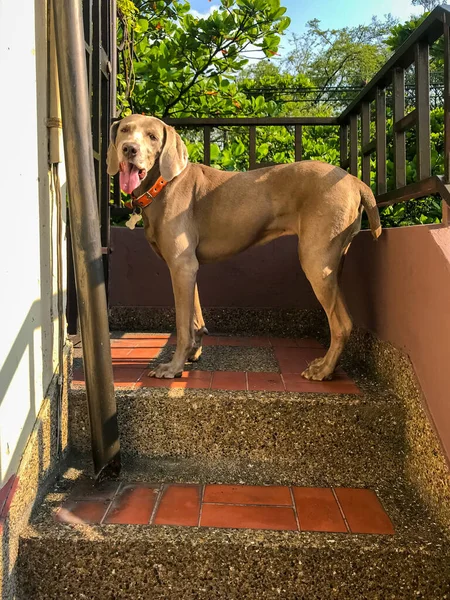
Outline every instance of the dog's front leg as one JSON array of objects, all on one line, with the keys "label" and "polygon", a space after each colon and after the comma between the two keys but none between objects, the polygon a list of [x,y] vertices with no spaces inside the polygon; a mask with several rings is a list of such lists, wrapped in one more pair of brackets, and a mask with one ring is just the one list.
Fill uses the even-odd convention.
[{"label": "dog's front leg", "polygon": [[158,365],[149,375],[159,378],[173,378],[181,375],[185,363],[195,344],[194,317],[194,298],[196,282],[196,278],[198,270],[198,262],[195,256],[188,258],[184,257],[176,259],[173,263],[169,265],[171,276],[175,300],[177,336],[177,344],[175,352],[171,362]]}]

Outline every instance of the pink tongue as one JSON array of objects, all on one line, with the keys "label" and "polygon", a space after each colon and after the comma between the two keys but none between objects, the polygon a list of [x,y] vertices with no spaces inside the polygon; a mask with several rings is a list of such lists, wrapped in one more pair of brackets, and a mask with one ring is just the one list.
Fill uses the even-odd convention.
[{"label": "pink tongue", "polygon": [[127,162],[121,164],[120,181],[120,187],[125,193],[130,194],[134,190],[140,185],[139,170],[136,166]]}]

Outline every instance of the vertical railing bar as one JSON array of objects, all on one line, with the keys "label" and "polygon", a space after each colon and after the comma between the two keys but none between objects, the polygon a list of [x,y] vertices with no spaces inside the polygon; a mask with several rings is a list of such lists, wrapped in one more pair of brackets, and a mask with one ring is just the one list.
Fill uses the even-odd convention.
[{"label": "vertical railing bar", "polygon": [[349,128],[348,123],[344,123],[340,125],[340,167],[345,168],[348,160],[348,140]]},{"label": "vertical railing bar", "polygon": [[303,130],[302,125],[295,125],[295,161],[297,162],[302,160],[302,144]]},{"label": "vertical railing bar", "polygon": [[430,125],[430,85],[429,62],[429,46],[427,42],[418,42],[415,47],[415,66],[416,88],[416,104],[417,116],[416,133],[417,145],[416,149],[417,163],[417,175],[418,181],[428,178],[431,174]]},{"label": "vertical railing bar", "polygon": [[249,169],[251,170],[256,168],[256,125],[250,125],[249,128]]},{"label": "vertical railing bar", "polygon": [[377,88],[376,99],[376,189],[377,195],[385,193],[387,189],[386,182],[386,94],[385,89]]},{"label": "vertical railing bar", "polygon": [[211,126],[206,125],[203,129],[204,145],[204,164],[208,166],[210,166],[211,162]]},{"label": "vertical railing bar", "polygon": [[399,132],[395,131],[395,124],[403,118],[405,114],[405,72],[403,68],[396,68],[393,73],[393,111],[394,161],[395,183],[395,188],[398,189],[406,185],[406,136],[405,131]]},{"label": "vertical railing bar", "polygon": [[371,172],[371,158],[370,154],[364,155],[364,148],[370,141],[370,102],[362,102],[361,111],[361,146],[362,168],[362,178],[363,182],[370,186]]},{"label": "vertical railing bar", "polygon": [[358,113],[354,113],[350,115],[350,173],[355,176],[359,175],[358,174]]}]

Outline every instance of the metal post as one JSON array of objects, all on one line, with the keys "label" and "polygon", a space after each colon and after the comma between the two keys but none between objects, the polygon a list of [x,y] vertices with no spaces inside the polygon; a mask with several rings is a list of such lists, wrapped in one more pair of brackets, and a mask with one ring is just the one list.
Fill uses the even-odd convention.
[{"label": "metal post", "polygon": [[62,111],[63,133],[70,205],[71,233],[80,321],[87,395],[90,421],[94,468],[97,476],[114,476],[120,471],[120,453],[116,406],[114,390],[102,256],[98,210],[97,206],[88,92],[81,1],[63,2],[53,0],[58,66]]}]

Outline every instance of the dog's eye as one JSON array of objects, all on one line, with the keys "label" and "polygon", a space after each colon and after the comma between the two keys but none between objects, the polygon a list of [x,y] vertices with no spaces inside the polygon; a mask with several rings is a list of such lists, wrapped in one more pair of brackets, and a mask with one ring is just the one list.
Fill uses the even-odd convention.
[{"label": "dog's eye", "polygon": [[121,134],[122,133],[126,133],[129,132],[129,128],[128,126],[124,126],[124,127],[120,129]]},{"label": "dog's eye", "polygon": [[149,138],[154,141],[158,140],[157,139],[155,135],[151,133],[148,133]]}]

